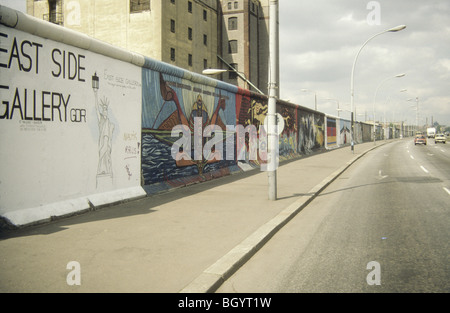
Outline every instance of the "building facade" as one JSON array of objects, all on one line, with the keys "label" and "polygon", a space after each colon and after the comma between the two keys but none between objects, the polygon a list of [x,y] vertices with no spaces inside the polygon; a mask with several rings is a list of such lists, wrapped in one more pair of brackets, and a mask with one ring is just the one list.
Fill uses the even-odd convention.
[{"label": "building facade", "polygon": [[[222,57],[222,68],[227,68],[229,64],[237,71],[244,74],[246,78],[259,88],[262,91],[267,95],[269,51],[268,16],[268,0],[261,1],[253,0],[241,0],[239,1],[221,1],[222,9],[222,17],[221,17],[223,33],[221,38],[222,42],[220,53]],[[237,85],[250,89],[251,87],[243,83],[233,71],[223,75],[222,80]]]},{"label": "building facade", "polygon": [[226,69],[231,71],[217,76],[218,79],[252,90],[251,86],[237,76],[230,66],[238,71],[262,91],[267,94],[269,37],[268,32],[268,0],[237,0],[233,1],[221,0],[27,0],[27,13],[36,17],[80,32],[119,47],[198,73],[208,68]]}]

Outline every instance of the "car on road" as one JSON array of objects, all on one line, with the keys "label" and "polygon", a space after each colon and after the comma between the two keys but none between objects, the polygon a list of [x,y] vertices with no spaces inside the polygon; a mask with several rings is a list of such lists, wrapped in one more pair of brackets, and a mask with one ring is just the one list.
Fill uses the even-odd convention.
[{"label": "car on road", "polygon": [[415,139],[414,140],[415,145],[420,144],[427,145],[427,140],[425,135],[416,135]]},{"label": "car on road", "polygon": [[435,139],[435,143],[441,142],[445,144],[446,142],[446,138],[444,134],[440,133],[438,134],[436,134]]}]

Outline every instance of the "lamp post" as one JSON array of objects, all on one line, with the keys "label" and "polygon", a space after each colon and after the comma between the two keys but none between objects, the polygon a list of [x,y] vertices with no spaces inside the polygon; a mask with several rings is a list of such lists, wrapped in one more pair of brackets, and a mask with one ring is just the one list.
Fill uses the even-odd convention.
[{"label": "lamp post", "polygon": [[[276,172],[278,153],[278,133],[276,109],[276,102],[279,95],[278,71],[279,67],[278,50],[278,0],[270,0],[269,3],[269,59],[269,85],[267,123],[268,155],[267,163],[268,183],[268,196],[269,200],[277,200],[277,170]],[[261,94],[265,94],[261,91],[244,76],[222,58],[218,55],[217,57],[241,78]],[[229,71],[230,70],[223,70],[206,69],[201,73],[209,75],[221,73]]]},{"label": "lamp post", "polygon": [[375,107],[376,97],[379,90],[382,84],[386,82],[388,80],[394,78],[400,78],[405,76],[407,74],[403,73],[392,77],[389,77],[383,80],[378,86],[375,93],[373,104],[373,131],[374,141],[374,145],[376,145],[376,132],[375,111]]},{"label": "lamp post", "polygon": [[360,53],[365,46],[370,41],[374,38],[382,34],[389,32],[397,32],[402,30],[406,28],[406,25],[400,25],[395,27],[394,27],[384,31],[376,34],[371,37],[362,45],[357,54],[354,60],[352,68],[351,77],[351,112],[352,110],[351,117],[351,130],[350,128],[351,136],[351,147],[352,153],[354,153],[354,149],[353,128],[353,114],[354,108],[353,110],[354,104],[354,74],[356,63]]},{"label": "lamp post", "polygon": [[[416,113],[416,131],[418,131],[419,127],[419,97],[417,97],[415,98],[416,104],[416,109],[415,107]],[[412,99],[408,99],[407,101],[413,101],[414,99],[410,98]]]},{"label": "lamp post", "polygon": [[330,101],[336,101],[337,103],[337,114],[339,118],[339,112],[341,111],[339,105],[340,107],[339,101],[338,99],[328,98],[324,99]]},{"label": "lamp post", "polygon": [[302,92],[310,92],[314,93],[314,102],[316,112],[317,110],[317,92],[316,92],[312,90],[305,89],[301,89]]},{"label": "lamp post", "polygon": [[268,184],[268,198],[273,201],[277,199],[277,173],[278,143],[279,139],[277,129],[276,103],[279,96],[278,68],[279,70],[278,31],[278,13],[278,0],[270,0],[269,3],[269,86],[268,113],[267,111],[268,125],[268,158],[267,162]]}]

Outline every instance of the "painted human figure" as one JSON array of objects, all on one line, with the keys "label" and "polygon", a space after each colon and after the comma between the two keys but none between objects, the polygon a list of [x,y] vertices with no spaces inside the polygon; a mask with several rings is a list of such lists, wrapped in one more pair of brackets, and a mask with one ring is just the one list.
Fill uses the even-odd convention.
[{"label": "painted human figure", "polygon": [[112,167],[112,159],[111,155],[112,151],[112,136],[114,131],[115,125],[109,120],[108,113],[109,100],[105,97],[98,101],[97,92],[95,92],[96,96],[96,108],[98,120],[99,132],[99,141],[98,143],[99,155],[97,175],[113,176]]}]

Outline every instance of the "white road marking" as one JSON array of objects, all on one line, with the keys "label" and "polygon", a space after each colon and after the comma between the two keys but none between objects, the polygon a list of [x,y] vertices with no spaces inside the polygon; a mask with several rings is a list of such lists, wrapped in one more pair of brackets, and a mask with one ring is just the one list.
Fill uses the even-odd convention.
[{"label": "white road marking", "polygon": [[422,166],[420,166],[422,170],[426,173],[429,173],[429,171],[425,168]]},{"label": "white road marking", "polygon": [[410,158],[414,160],[414,158],[411,154],[410,157]]},{"label": "white road marking", "polygon": [[450,196],[450,190],[448,188],[444,187],[443,188]]}]

